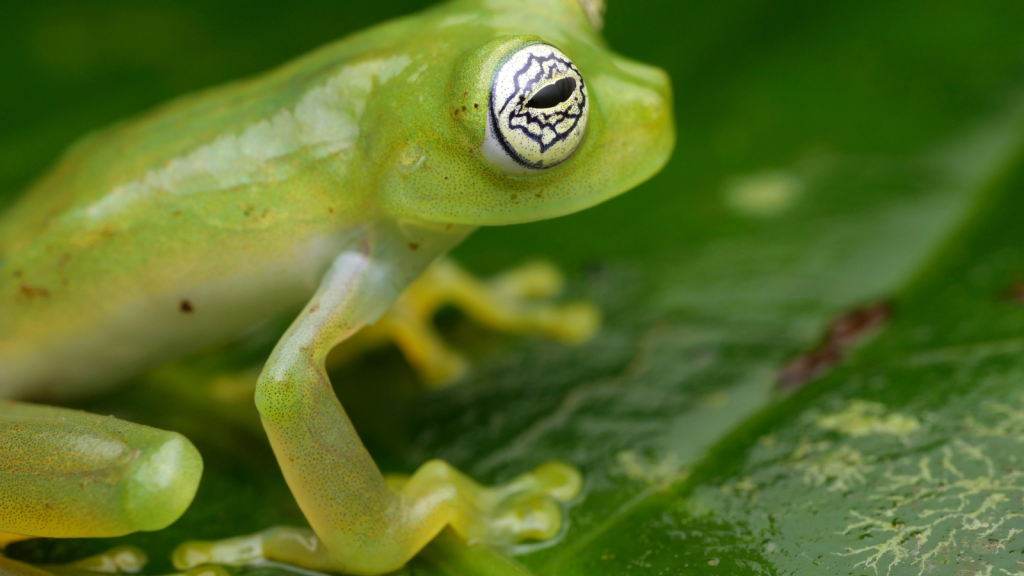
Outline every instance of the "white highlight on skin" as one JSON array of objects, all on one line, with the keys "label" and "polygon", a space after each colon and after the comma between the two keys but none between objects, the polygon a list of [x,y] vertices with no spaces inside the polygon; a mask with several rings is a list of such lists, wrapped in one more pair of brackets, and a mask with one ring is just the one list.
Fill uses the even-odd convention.
[{"label": "white highlight on skin", "polygon": [[139,179],[119,185],[101,199],[86,208],[85,213],[90,217],[99,219],[156,193],[189,194],[284,179],[292,175],[294,168],[288,163],[272,164],[274,160],[302,151],[315,159],[349,150],[355,146],[359,136],[359,122],[373,88],[400,74],[413,61],[407,54],[365,62],[348,67],[307,92],[292,109],[283,109],[271,118],[259,120],[235,134],[225,134],[183,156],[172,159],[163,166],[149,171]]},{"label": "white highlight on skin", "polygon": [[177,477],[177,467],[183,459],[186,447],[180,439],[174,438],[161,446],[155,453],[148,457],[146,464],[138,468],[133,479],[151,493],[160,493],[172,485],[172,481]]}]

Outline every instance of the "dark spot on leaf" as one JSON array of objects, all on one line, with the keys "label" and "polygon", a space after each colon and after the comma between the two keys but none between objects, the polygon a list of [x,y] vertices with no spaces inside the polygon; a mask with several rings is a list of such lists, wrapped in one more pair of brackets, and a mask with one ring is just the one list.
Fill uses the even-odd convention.
[{"label": "dark spot on leaf", "polygon": [[886,302],[876,302],[854,310],[834,320],[828,331],[827,340],[844,348],[856,343],[870,333],[884,325],[892,315],[892,307]]},{"label": "dark spot on leaf", "polygon": [[781,388],[785,390],[795,390],[807,382],[816,378],[827,372],[842,359],[842,352],[838,347],[826,346],[811,351],[799,357],[786,366],[780,374],[779,379]]},{"label": "dark spot on leaf", "polygon": [[1004,297],[1014,301],[1019,304],[1024,304],[1024,281],[1017,283],[1008,290],[1004,296]]},{"label": "dark spot on leaf", "polygon": [[892,316],[892,306],[886,302],[876,302],[861,307],[842,315],[831,323],[822,342],[815,348],[792,361],[779,374],[779,387],[784,390],[794,390],[827,372],[842,360],[848,350],[882,327]]},{"label": "dark spot on leaf", "polygon": [[420,244],[415,242],[409,242],[408,246],[411,250],[415,251],[416,250],[420,247]]},{"label": "dark spot on leaf", "polygon": [[194,310],[193,304],[187,299],[181,299],[179,306],[180,311],[183,313],[192,313]]},{"label": "dark spot on leaf", "polygon": [[606,283],[609,279],[610,273],[607,265],[604,261],[596,260],[585,263],[583,267],[583,272],[590,282],[597,283]]}]

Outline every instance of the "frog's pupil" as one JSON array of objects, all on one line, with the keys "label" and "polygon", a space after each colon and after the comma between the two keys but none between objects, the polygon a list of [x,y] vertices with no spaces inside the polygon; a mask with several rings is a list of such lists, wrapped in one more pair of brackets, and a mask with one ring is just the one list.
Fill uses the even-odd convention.
[{"label": "frog's pupil", "polygon": [[576,88],[576,80],[570,77],[565,77],[543,88],[535,94],[526,104],[526,107],[540,109],[552,108],[568,100],[572,95]]}]

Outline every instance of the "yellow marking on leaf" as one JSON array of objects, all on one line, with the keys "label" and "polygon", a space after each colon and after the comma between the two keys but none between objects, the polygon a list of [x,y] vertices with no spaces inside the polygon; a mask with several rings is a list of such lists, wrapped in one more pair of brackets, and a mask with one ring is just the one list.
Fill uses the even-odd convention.
[{"label": "yellow marking on leaf", "polygon": [[821,428],[838,432],[853,437],[860,437],[875,434],[887,434],[903,438],[921,428],[920,421],[914,417],[896,412],[886,413],[886,409],[883,404],[861,400],[852,400],[839,412],[818,416],[815,421],[816,425]]}]

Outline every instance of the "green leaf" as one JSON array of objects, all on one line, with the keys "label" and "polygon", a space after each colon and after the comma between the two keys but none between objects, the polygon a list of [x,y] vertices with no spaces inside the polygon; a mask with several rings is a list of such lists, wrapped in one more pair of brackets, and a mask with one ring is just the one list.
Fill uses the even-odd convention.
[{"label": "green leaf", "polygon": [[[471,269],[487,274],[539,255],[555,260],[575,278],[570,295],[596,300],[607,314],[605,329],[580,349],[485,333],[454,313],[441,314],[447,336],[477,358],[472,379],[453,390],[422,393],[396,350],[377,351],[332,374],[339,394],[382,469],[408,472],[430,457],[442,457],[484,482],[502,481],[549,458],[567,460],[585,471],[585,492],[569,511],[569,527],[556,541],[503,551],[467,546],[445,533],[404,570],[409,575],[794,574],[1020,574],[1024,569],[1024,311],[1014,286],[1024,278],[1024,34],[1024,5],[1015,2],[743,0],[684,3],[673,0],[610,1],[606,35],[619,52],[664,67],[674,79],[679,142],[673,161],[655,179],[617,200],[578,215],[537,224],[480,231],[455,253]],[[425,2],[181,2],[144,5],[106,0],[47,6],[37,2],[5,7],[0,24],[0,75],[18,79],[18,90],[0,92],[0,129],[0,189],[16,190],[40,172],[73,137],[180,93],[264,69],[343,34],[416,8]],[[169,573],[168,552],[183,539],[229,537],[279,523],[303,524],[249,405],[210,402],[210,382],[260,362],[274,342],[275,328],[259,338],[229,350],[184,360],[79,407],[185,432],[203,452],[208,468],[194,506],[167,531],[102,541],[33,541],[9,547],[11,557],[50,562],[69,560],[122,543],[138,544],[152,556],[149,574]],[[891,301],[894,316],[884,329],[843,350],[841,361],[788,396],[779,389],[782,368],[821,346],[830,322],[867,302]],[[285,568],[266,567],[248,573],[281,576]]]}]

